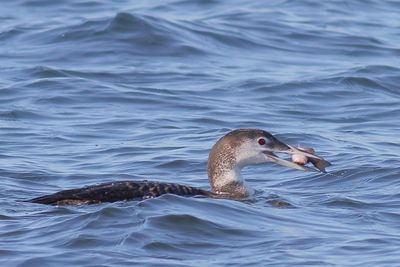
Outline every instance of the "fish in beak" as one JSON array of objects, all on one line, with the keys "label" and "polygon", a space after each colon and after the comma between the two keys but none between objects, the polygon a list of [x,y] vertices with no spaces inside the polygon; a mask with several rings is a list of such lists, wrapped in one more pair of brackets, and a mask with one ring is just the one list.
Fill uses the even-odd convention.
[{"label": "fish in beak", "polygon": [[[305,150],[300,148],[296,148],[286,144],[278,140],[277,138],[273,137],[269,146],[268,150],[264,151],[264,154],[268,157],[270,161],[283,166],[295,169],[306,171],[318,171],[326,173],[326,168],[332,164],[321,157],[310,153]],[[315,168],[308,167],[300,164],[295,163],[291,161],[279,158],[275,153],[283,153],[293,155],[300,155],[305,157],[313,164]]]}]

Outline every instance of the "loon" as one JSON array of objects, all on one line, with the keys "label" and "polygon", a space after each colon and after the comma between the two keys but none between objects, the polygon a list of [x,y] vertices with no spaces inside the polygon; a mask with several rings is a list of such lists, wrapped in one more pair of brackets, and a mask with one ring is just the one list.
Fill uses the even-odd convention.
[{"label": "loon", "polygon": [[[28,200],[28,202],[52,205],[75,205],[90,204],[131,200],[139,200],[157,197],[167,193],[185,196],[202,196],[216,198],[220,198],[243,199],[252,195],[253,190],[245,186],[245,181],[240,172],[245,166],[271,162],[282,165],[287,167],[305,171],[312,170],[324,172],[326,167],[332,164],[320,157],[299,148],[295,148],[280,141],[269,132],[258,129],[237,129],[228,133],[216,142],[209,153],[208,164],[208,177],[211,187],[211,191],[204,190],[199,188],[172,183],[148,181],[119,181],[87,186],[82,188],[72,189],[60,191],[50,195],[46,195]],[[306,156],[310,162],[312,162],[317,169],[308,167],[286,160],[280,158],[273,152],[276,152]]]}]

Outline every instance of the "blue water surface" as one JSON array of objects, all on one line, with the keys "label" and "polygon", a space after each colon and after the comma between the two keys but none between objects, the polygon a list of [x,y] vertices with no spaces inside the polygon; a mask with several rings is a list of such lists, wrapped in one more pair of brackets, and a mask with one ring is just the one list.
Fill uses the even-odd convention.
[{"label": "blue water surface", "polygon": [[[391,0],[319,1],[299,0],[250,1],[246,0],[218,1],[58,0],[17,0],[1,2],[0,10],[0,266],[368,266],[400,266],[400,89],[400,2]],[[117,180],[153,180],[174,182],[209,189],[206,171],[208,151],[215,141],[230,130],[244,127],[263,128],[289,144],[315,147],[318,153],[333,163],[328,174],[302,172],[271,164],[246,168],[244,172],[248,184],[257,190],[257,195],[247,201],[184,197],[167,195],[154,199],[83,206],[56,207],[20,202],[27,199],[64,189]]]}]

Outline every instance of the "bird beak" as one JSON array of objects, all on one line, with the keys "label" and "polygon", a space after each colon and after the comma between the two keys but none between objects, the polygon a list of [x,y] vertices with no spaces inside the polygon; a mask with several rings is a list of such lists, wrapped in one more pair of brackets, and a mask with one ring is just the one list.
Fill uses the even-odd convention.
[{"label": "bird beak", "polygon": [[[332,164],[321,157],[307,152],[299,148],[295,148],[280,141],[274,137],[270,146],[269,150],[264,151],[264,154],[268,157],[270,161],[283,166],[295,169],[306,171],[320,171],[326,173],[325,168]],[[305,166],[297,164],[291,161],[279,158],[279,157],[273,153],[284,153],[288,154],[293,155],[293,154],[306,156],[309,160],[317,169],[312,168]]]}]

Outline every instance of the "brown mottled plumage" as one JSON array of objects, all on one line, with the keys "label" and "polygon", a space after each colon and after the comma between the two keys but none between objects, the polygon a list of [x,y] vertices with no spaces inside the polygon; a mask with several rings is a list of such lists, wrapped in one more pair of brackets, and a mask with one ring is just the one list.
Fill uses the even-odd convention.
[{"label": "brown mottled plumage", "polygon": [[89,186],[77,189],[64,190],[50,195],[47,195],[30,200],[30,202],[43,204],[58,205],[67,205],[90,204],[106,202],[112,202],[124,200],[138,200],[157,197],[167,193],[187,196],[200,195],[212,197],[213,194],[204,190],[192,187],[171,183],[164,183],[145,181],[119,181],[117,182],[104,183],[102,184]]}]

